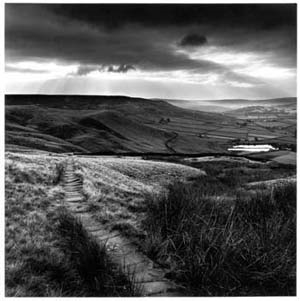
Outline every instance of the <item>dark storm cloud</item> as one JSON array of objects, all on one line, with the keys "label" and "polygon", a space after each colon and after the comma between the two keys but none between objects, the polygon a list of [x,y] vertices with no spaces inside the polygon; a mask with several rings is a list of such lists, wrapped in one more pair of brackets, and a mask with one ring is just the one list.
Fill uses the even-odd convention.
[{"label": "dark storm cloud", "polygon": [[113,66],[112,65],[108,67],[107,71],[109,72],[122,73],[126,73],[131,70],[136,70],[136,68],[134,66],[125,64],[122,64],[118,66],[117,67]]},{"label": "dark storm cloud", "polygon": [[[117,65],[122,67],[117,71],[121,72],[133,66],[149,70],[175,70],[199,68],[203,71],[207,69],[211,70],[222,69],[223,67],[215,63],[203,60],[194,60],[181,53],[177,53],[171,48],[176,45],[177,35],[170,31],[162,32],[159,30],[145,29],[141,27],[127,27],[112,33],[102,29],[93,28],[83,23],[63,18],[58,18],[50,12],[42,5],[40,13],[35,11],[36,15],[33,17],[31,9],[22,7],[21,13],[19,7],[11,9],[7,14],[6,33],[6,53],[7,59],[16,60],[22,57],[27,59],[38,60],[43,58],[47,58],[70,62],[74,62],[84,65]],[[84,67],[81,72],[85,72]]]},{"label": "dark storm cloud", "polygon": [[56,12],[55,13],[80,20],[97,26],[102,25],[112,29],[118,28],[126,24],[135,23],[151,27],[156,26],[178,26],[194,24],[211,24],[225,26],[243,26],[268,29],[285,25],[296,26],[296,4],[234,4],[213,4],[209,5],[187,4],[158,4],[154,5],[148,4],[124,4],[118,5],[114,4],[96,5],[84,5],[86,4],[74,5],[63,4],[61,5],[53,5],[49,8]]},{"label": "dark storm cloud", "polygon": [[[271,60],[278,64],[294,66],[296,56],[296,6],[292,4],[264,5],[144,5],[116,5],[57,5],[5,4],[5,40],[6,62],[14,62],[25,60],[49,60],[67,64],[75,63],[80,66],[77,71],[76,75],[85,75],[95,70],[108,71],[125,73],[133,68],[154,71],[163,71],[186,70],[202,74],[213,72],[220,74],[227,74],[242,79],[239,75],[233,72],[224,65],[200,58],[196,60],[184,53],[176,51],[179,41],[184,46],[206,45],[206,38],[212,46],[227,48],[236,51],[257,51],[268,54]],[[205,35],[190,35],[189,32],[205,32]]]},{"label": "dark storm cloud", "polygon": [[207,41],[206,37],[201,35],[195,34],[188,34],[180,41],[179,45],[184,47],[189,46],[201,46],[207,43]]},{"label": "dark storm cloud", "polygon": [[102,65],[98,66],[90,65],[80,65],[75,73],[73,72],[69,74],[75,76],[76,75],[83,76],[88,74],[94,71],[104,72],[125,73],[126,73],[131,70],[135,70],[136,69],[133,65],[121,64],[119,66],[107,65],[109,66]]}]

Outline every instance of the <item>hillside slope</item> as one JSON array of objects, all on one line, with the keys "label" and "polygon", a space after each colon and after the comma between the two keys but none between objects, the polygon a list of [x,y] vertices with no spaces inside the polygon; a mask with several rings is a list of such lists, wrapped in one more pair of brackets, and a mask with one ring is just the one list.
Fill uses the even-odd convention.
[{"label": "hillside slope", "polygon": [[[119,153],[130,152],[152,152],[167,153],[172,151],[191,153],[217,151],[224,149],[224,143],[201,140],[195,136],[178,133],[176,127],[167,128],[163,125],[172,124],[173,120],[184,123],[188,120],[190,127],[197,123],[218,125],[234,123],[236,119],[219,114],[194,111],[180,108],[163,101],[119,96],[93,96],[37,95],[6,95],[6,145],[13,145],[57,152],[115,152]],[[173,139],[175,131],[177,139]],[[167,144],[172,140],[172,145]]]}]

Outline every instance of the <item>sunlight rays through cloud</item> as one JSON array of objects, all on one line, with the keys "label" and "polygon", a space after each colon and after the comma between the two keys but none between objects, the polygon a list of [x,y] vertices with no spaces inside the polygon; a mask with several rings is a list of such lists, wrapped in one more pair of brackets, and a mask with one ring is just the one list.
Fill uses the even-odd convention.
[{"label": "sunlight rays through cloud", "polygon": [[[224,94],[223,98],[238,97],[242,94],[263,98],[272,96],[275,90],[282,96],[294,96],[296,92],[296,53],[295,22],[292,8],[284,12],[272,6],[272,15],[264,15],[269,8],[265,5],[262,11],[255,9],[256,16],[246,10],[241,10],[241,15],[236,14],[232,20],[215,14],[215,10],[208,10],[208,16],[198,9],[206,6],[194,6],[189,12],[191,19],[183,18],[174,22],[173,15],[174,6],[165,6],[163,15],[158,11],[150,17],[146,14],[143,18],[128,18],[127,14],[107,19],[101,5],[82,6],[80,10],[76,10],[76,5],[69,6],[59,5],[29,5],[7,4],[5,17],[6,93],[20,93],[40,90],[35,85],[48,93],[58,89],[63,92],[73,86],[77,93],[90,93],[86,87],[97,86],[91,90],[98,94],[107,93],[105,87],[110,86],[110,93],[123,93],[114,83],[123,81],[131,86],[124,89],[124,93],[141,91],[141,87],[147,87],[143,93],[147,97],[153,97],[157,91],[168,91],[170,97],[185,95],[194,99],[215,97],[215,89]],[[203,17],[202,22],[198,20],[199,14]],[[155,6],[151,6],[151,11],[155,12]],[[46,83],[50,83],[47,92]],[[149,88],[153,83],[153,89]]]}]

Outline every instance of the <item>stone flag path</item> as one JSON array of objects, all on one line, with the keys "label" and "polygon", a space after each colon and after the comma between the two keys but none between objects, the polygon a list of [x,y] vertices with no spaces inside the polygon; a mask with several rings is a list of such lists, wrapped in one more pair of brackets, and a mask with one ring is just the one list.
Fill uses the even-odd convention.
[{"label": "stone flag path", "polygon": [[163,269],[154,267],[154,263],[146,256],[137,250],[137,248],[127,239],[121,236],[119,232],[115,231],[111,232],[103,228],[102,224],[93,219],[91,214],[89,212],[87,204],[82,193],[82,181],[74,174],[74,159],[68,159],[64,177],[65,199],[65,206],[74,216],[80,219],[84,227],[96,240],[100,244],[105,244],[107,251],[113,262],[117,264],[121,267],[124,274],[127,275],[137,284],[141,291],[143,296],[179,296],[181,295],[177,286],[172,282],[164,278],[165,272]]}]

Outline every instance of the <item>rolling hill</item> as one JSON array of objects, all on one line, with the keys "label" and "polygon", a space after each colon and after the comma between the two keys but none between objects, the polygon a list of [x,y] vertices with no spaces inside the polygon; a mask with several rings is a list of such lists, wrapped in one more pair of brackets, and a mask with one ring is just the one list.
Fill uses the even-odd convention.
[{"label": "rolling hill", "polygon": [[285,98],[262,99],[258,100],[244,99],[230,99],[216,100],[208,101],[213,105],[223,106],[230,107],[238,107],[259,106],[268,106],[289,105],[296,105],[297,101],[297,97],[287,97]]},{"label": "rolling hill", "polygon": [[[90,96],[68,95],[6,95],[5,101],[6,123],[6,149],[25,149],[30,148],[53,152],[114,153],[200,153],[223,152],[235,141],[254,141],[261,143],[278,142],[286,144],[295,144],[294,130],[295,118],[292,112],[296,99],[284,100],[268,100],[264,106],[250,106],[237,110],[223,113],[207,112],[182,108],[171,104],[166,101],[118,96]],[[276,110],[278,114],[274,116],[274,106],[270,106],[270,103],[277,103],[277,107],[282,107],[283,101],[287,101],[291,105],[285,106],[286,114],[282,115],[281,109]],[[278,126],[278,120],[282,120],[283,118],[288,124]],[[255,112],[255,116],[249,120],[249,112]],[[267,115],[272,118],[265,121]],[[264,119],[257,119],[257,114]],[[263,111],[256,112],[258,107]],[[289,124],[287,116],[292,120]],[[237,99],[232,103],[238,103]]]},{"label": "rolling hill", "polygon": [[278,107],[283,106],[296,107],[297,103],[297,97],[287,97],[285,98],[263,99],[259,100],[243,99],[230,99],[208,100],[200,100],[194,101],[190,100],[168,99],[164,100],[173,105],[188,109],[203,111],[221,113],[225,112],[226,114],[228,111],[254,106],[274,106]]},{"label": "rolling hill", "polygon": [[187,120],[190,124],[226,124],[235,122],[235,118],[224,116],[220,114],[194,111],[176,107],[164,101],[152,100],[119,96],[87,96],[43,95],[6,95],[5,101],[6,123],[6,148],[26,147],[54,152],[115,152],[119,153],[132,152],[138,152],[143,153],[148,152],[163,153],[186,152],[190,153],[218,151],[224,149],[223,142],[212,143],[205,140],[201,141],[194,136],[183,133],[177,133],[177,127],[165,128],[165,124],[172,124],[173,120],[183,123]]}]

